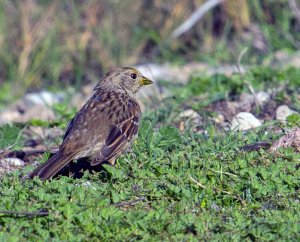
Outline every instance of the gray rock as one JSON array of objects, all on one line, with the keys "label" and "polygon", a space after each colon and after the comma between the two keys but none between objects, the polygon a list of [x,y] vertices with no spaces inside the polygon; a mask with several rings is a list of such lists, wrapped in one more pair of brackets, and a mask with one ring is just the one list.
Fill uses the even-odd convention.
[{"label": "gray rock", "polygon": [[296,111],[292,110],[286,105],[282,105],[278,107],[276,111],[276,118],[277,120],[282,122],[286,122],[287,117],[295,113],[297,113]]},{"label": "gray rock", "polygon": [[12,167],[10,166],[16,167],[20,167],[24,166],[24,161],[18,158],[5,158],[0,160],[0,165],[4,167]]},{"label": "gray rock", "polygon": [[261,121],[256,118],[255,116],[250,113],[246,112],[241,112],[239,113],[233,117],[233,118],[231,126],[231,130],[236,130],[243,131],[258,127],[262,125]]}]

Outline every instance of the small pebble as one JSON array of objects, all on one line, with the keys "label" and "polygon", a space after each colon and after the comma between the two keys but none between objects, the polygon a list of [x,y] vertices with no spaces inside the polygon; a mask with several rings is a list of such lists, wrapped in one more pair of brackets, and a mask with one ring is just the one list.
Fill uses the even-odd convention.
[{"label": "small pebble", "polygon": [[243,131],[258,127],[262,125],[261,121],[256,118],[253,114],[246,112],[240,112],[233,118],[231,126],[231,130],[236,130]]},{"label": "small pebble", "polygon": [[188,109],[184,111],[179,114],[179,117],[182,118],[193,118],[191,119],[199,118],[200,116],[197,112],[191,109]]},{"label": "small pebble", "polygon": [[260,105],[262,105],[266,103],[270,100],[271,97],[269,93],[261,91],[262,92],[258,92],[256,95],[257,100]]},{"label": "small pebble", "polygon": [[293,115],[291,114],[297,113],[296,111],[292,110],[286,105],[282,105],[278,107],[276,111],[276,119],[282,122],[285,122],[288,116]]},{"label": "small pebble", "polygon": [[0,165],[3,166],[10,166],[19,167],[24,166],[24,161],[20,159],[16,158],[5,158],[0,160]]}]

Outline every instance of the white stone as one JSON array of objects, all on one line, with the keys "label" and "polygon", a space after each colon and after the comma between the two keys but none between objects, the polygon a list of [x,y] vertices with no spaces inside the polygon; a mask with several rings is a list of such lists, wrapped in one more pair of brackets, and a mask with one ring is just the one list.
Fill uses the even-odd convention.
[{"label": "white stone", "polygon": [[24,161],[18,158],[5,158],[0,160],[0,164],[6,166],[10,166],[19,167],[24,166]]},{"label": "white stone", "polygon": [[253,94],[245,93],[241,94],[240,99],[240,106],[250,106],[248,107],[250,110],[253,103],[258,103],[259,105],[263,105],[269,101],[271,97],[269,93],[261,91],[259,92],[257,92],[254,96]]},{"label": "white stone", "polygon": [[288,116],[293,115],[291,114],[297,113],[296,111],[292,110],[286,105],[282,105],[278,107],[276,111],[276,119],[282,122],[285,122]]},{"label": "white stone", "polygon": [[52,92],[46,91],[40,91],[42,92],[32,93],[26,94],[23,98],[26,103],[26,101],[33,104],[49,105],[53,105],[55,103],[61,102],[64,98],[64,95],[62,94],[57,94]]},{"label": "white stone", "polygon": [[262,105],[263,104],[267,103],[270,99],[270,97],[271,97],[269,93],[261,91],[262,92],[258,92],[256,95],[256,96],[258,103]]},{"label": "white stone", "polygon": [[218,114],[213,120],[218,124],[223,124],[225,122],[225,118],[224,115],[220,114]]},{"label": "white stone", "polygon": [[256,118],[253,114],[246,112],[241,112],[234,116],[234,117],[231,124],[231,130],[236,130],[243,131],[258,127],[262,125],[261,121]]},{"label": "white stone", "polygon": [[189,118],[193,119],[201,117],[200,116],[197,112],[191,109],[188,109],[184,111],[179,114],[179,117],[182,118]]}]

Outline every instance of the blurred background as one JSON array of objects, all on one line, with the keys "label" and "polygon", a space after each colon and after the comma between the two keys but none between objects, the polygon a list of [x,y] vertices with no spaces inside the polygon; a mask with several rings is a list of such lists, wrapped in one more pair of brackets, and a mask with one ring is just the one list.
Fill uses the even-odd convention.
[{"label": "blurred background", "polygon": [[82,0],[75,1],[25,0],[20,1],[0,0],[0,100],[4,103],[23,94],[28,91],[36,91],[44,89],[59,89],[71,86],[78,88],[83,84],[96,82],[103,73],[115,66],[132,66],[142,64],[154,63],[161,64],[168,63],[173,66],[183,66],[188,63],[207,63],[213,66],[217,66],[227,63],[235,64],[243,49],[248,48],[247,54],[243,58],[243,63],[248,65],[269,64],[282,53],[292,53],[300,49],[300,22],[299,1],[295,0],[214,0],[210,1],[200,0]]}]

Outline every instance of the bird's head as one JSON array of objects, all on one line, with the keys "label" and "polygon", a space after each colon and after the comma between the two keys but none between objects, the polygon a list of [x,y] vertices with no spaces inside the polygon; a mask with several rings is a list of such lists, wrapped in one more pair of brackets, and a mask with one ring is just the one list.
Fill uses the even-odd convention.
[{"label": "bird's head", "polygon": [[152,81],[144,76],[137,70],[133,68],[129,67],[120,67],[122,68],[117,68],[112,70],[105,75],[99,82],[95,88],[95,90],[102,89],[109,89],[117,91],[117,90],[124,91],[129,94],[134,94],[143,86],[148,85],[153,83]]}]

